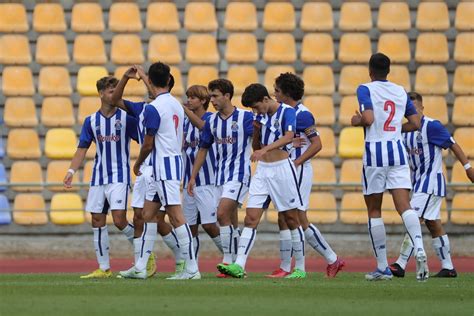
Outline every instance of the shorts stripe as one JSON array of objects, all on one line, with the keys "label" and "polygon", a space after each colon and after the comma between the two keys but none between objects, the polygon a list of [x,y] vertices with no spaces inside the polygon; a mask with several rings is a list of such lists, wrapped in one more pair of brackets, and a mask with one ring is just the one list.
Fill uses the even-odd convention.
[{"label": "shorts stripe", "polygon": [[363,167],[362,170],[363,177],[364,183],[364,188],[366,194],[368,186],[366,175],[365,172],[365,167]]},{"label": "shorts stripe", "polygon": [[430,200],[432,195],[430,194],[426,202],[421,215],[420,217],[423,218],[428,206]]},{"label": "shorts stripe", "polygon": [[168,205],[168,201],[167,196],[166,188],[165,184],[163,180],[161,180],[163,192],[164,197],[165,201],[165,205],[163,206],[167,206]]},{"label": "shorts stripe", "polygon": [[303,178],[304,170],[303,164],[302,166],[301,164],[300,169],[301,171],[299,177],[298,187],[301,188]]},{"label": "shorts stripe", "polygon": [[243,187],[243,182],[242,182],[239,189],[236,200],[236,202],[239,202],[240,195]]},{"label": "shorts stripe", "polygon": [[303,205],[303,202],[299,188],[298,181],[296,176],[295,171],[292,164],[291,163],[291,162],[288,158],[288,162],[290,166],[295,184],[298,194],[299,200],[301,205]]}]

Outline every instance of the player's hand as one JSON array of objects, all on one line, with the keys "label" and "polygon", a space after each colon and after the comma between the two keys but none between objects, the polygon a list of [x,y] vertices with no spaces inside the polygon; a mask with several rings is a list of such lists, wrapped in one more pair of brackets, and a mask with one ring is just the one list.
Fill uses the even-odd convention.
[{"label": "player's hand", "polygon": [[136,73],[138,76],[137,80],[145,80],[147,77],[146,73],[145,72],[145,71],[141,65],[134,65],[134,66],[136,69]]},{"label": "player's hand", "polygon": [[140,170],[141,165],[136,163],[135,163],[133,167],[133,171],[136,176],[140,176],[142,174]]},{"label": "player's hand", "polygon": [[187,193],[192,197],[194,197],[194,191],[195,183],[195,179],[191,177],[188,182],[187,189]]},{"label": "player's hand", "polygon": [[470,183],[474,183],[474,168],[470,167],[472,168],[470,168],[466,170],[466,174],[469,179],[472,182]]},{"label": "player's hand", "polygon": [[265,148],[262,148],[262,149],[254,151],[251,156],[250,158],[252,162],[256,162],[262,159],[263,157],[266,153],[267,152]]},{"label": "player's hand", "polygon": [[135,79],[139,80],[139,77],[137,77],[137,70],[136,66],[132,66],[125,72],[123,76],[128,78],[131,79]]},{"label": "player's hand", "polygon": [[293,138],[292,144],[294,148],[300,148],[307,144],[306,140],[302,137],[297,137]]},{"label": "player's hand", "polygon": [[73,174],[69,172],[67,172],[63,180],[64,187],[68,189],[72,188],[72,186]]},{"label": "player's hand", "polygon": [[351,121],[351,125],[354,126],[360,126],[362,120],[362,116],[360,112],[357,109],[354,116],[352,116]]}]

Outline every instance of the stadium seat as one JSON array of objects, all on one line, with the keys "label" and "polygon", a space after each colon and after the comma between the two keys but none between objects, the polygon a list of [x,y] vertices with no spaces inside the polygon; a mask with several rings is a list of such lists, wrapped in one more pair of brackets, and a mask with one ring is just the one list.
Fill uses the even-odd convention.
[{"label": "stadium seat", "polygon": [[45,137],[45,153],[48,158],[53,159],[69,159],[73,157],[75,153],[77,144],[77,139],[74,130],[67,128],[53,128],[48,130]]},{"label": "stadium seat", "polygon": [[191,34],[187,39],[186,51],[185,55],[188,62],[192,64],[217,64],[219,61],[219,54],[217,46],[217,42],[216,38],[212,35],[208,34]]},{"label": "stadium seat", "polygon": [[81,96],[97,96],[98,94],[97,90],[96,85],[97,80],[108,75],[107,69],[105,67],[95,66],[84,66],[79,69],[77,77],[77,90]]},{"label": "stadium seat", "polygon": [[262,26],[264,30],[268,32],[283,31],[293,31],[295,28],[295,11],[293,6],[291,3],[279,2],[270,2],[266,4],[264,9]]},{"label": "stadium seat", "polygon": [[317,126],[321,126],[332,125],[335,123],[335,111],[332,96],[308,96],[304,98],[303,104],[312,112],[315,117],[316,123]]},{"label": "stadium seat", "polygon": [[336,150],[335,139],[333,131],[333,129],[328,127],[322,127],[318,128],[318,132],[319,131],[322,144],[322,149],[318,154],[319,157],[328,158],[332,158],[336,156]]},{"label": "stadium seat", "polygon": [[359,110],[359,104],[356,95],[352,95],[348,96],[344,96],[341,101],[339,108],[338,123],[344,126],[350,126],[351,124],[351,119],[353,115],[354,115],[356,110]]},{"label": "stadium seat", "polygon": [[0,225],[6,225],[10,224],[12,220],[11,215],[11,211],[9,203],[7,197],[4,195],[0,195]]},{"label": "stadium seat", "polygon": [[71,28],[74,32],[79,33],[99,33],[104,31],[105,27],[103,18],[103,14],[101,5],[97,3],[91,3],[85,2],[83,3],[77,3],[72,7],[71,22]]},{"label": "stadium seat", "polygon": [[69,71],[66,67],[54,66],[46,66],[41,68],[39,75],[39,80],[38,89],[40,94],[44,96],[70,96],[72,93],[72,89],[69,75]]},{"label": "stadium seat", "polygon": [[393,199],[390,193],[385,193],[383,194],[382,207],[382,217],[385,225],[386,224],[402,224],[403,222],[402,218],[401,217],[396,210],[393,200]]},{"label": "stadium seat", "polygon": [[4,164],[1,161],[0,164],[0,183],[2,183],[2,185],[0,185],[0,192],[2,192],[6,191],[7,188],[4,186],[8,181]]},{"label": "stadium seat", "polygon": [[32,193],[28,194],[22,193],[24,194],[17,194],[14,201],[13,212],[13,219],[16,224],[21,225],[43,225],[47,224],[48,220],[44,198],[41,194]]},{"label": "stadium seat", "polygon": [[301,60],[305,63],[332,63],[334,60],[334,46],[332,37],[328,34],[322,33],[309,33],[304,36],[301,46]]},{"label": "stadium seat", "polygon": [[362,63],[366,64],[372,55],[370,39],[367,34],[359,33],[346,33],[341,36],[339,47],[338,60],[343,63]]},{"label": "stadium seat", "polygon": [[[344,191],[353,190],[361,190],[361,185],[360,187],[362,176],[362,159],[344,159],[340,171],[340,176],[339,183]],[[353,185],[357,183],[357,186]]]},{"label": "stadium seat", "polygon": [[331,95],[335,90],[334,73],[333,69],[329,66],[305,66],[303,73],[303,79],[305,83],[305,95],[319,95],[321,94],[326,95]]},{"label": "stadium seat", "polygon": [[463,167],[459,162],[455,162],[452,169],[451,175],[450,184],[454,184],[456,185],[451,187],[455,191],[474,191],[474,188],[467,186],[471,183],[469,179],[467,178],[466,173]]},{"label": "stadium seat", "polygon": [[178,12],[176,5],[172,2],[168,2],[162,3],[155,2],[149,4],[147,10],[146,27],[152,32],[175,32],[179,31],[180,27]]},{"label": "stadium seat", "polygon": [[218,26],[216,15],[216,10],[213,3],[207,2],[190,2],[186,4],[184,15],[184,26],[188,31],[195,32],[211,32],[217,30]]},{"label": "stadium seat", "polygon": [[408,68],[406,66],[398,65],[391,65],[390,68],[390,72],[388,75],[387,79],[392,82],[402,86],[404,87],[406,91],[411,91],[411,87],[410,76]]},{"label": "stadium seat", "polygon": [[21,35],[12,34],[8,34],[0,37],[0,63],[8,65],[23,64],[27,64],[31,62],[31,56],[29,42],[27,36]]},{"label": "stadium seat", "polygon": [[356,193],[345,193],[342,198],[341,206],[340,219],[342,223],[347,224],[367,224],[368,220],[367,210],[363,195],[358,192]]},{"label": "stadium seat", "polygon": [[419,4],[417,13],[416,22],[416,28],[421,31],[444,31],[448,29],[450,25],[449,19],[448,8],[447,4],[444,2],[423,2]]},{"label": "stadium seat", "polygon": [[467,157],[472,158],[474,157],[474,128],[472,127],[462,127],[456,129],[453,136],[456,142],[460,145]]},{"label": "stadium seat", "polygon": [[448,109],[446,100],[444,96],[423,96],[424,115],[439,120],[443,124],[448,124]]},{"label": "stadium seat", "polygon": [[422,33],[418,35],[416,45],[415,60],[420,63],[444,63],[448,61],[449,57],[447,37],[442,33]]},{"label": "stadium seat", "polygon": [[109,27],[110,31],[119,33],[122,32],[139,32],[144,28],[141,21],[139,8],[137,4],[132,2],[115,2],[110,6],[109,17]]},{"label": "stadium seat", "polygon": [[103,39],[100,35],[96,34],[80,34],[75,36],[73,51],[73,58],[76,63],[80,65],[104,65],[107,61],[105,46]]},{"label": "stadium seat", "polygon": [[8,134],[7,153],[8,157],[14,159],[36,159],[41,157],[41,154],[39,137],[36,130],[32,129],[23,128],[11,129]]},{"label": "stadium seat", "polygon": [[292,63],[296,61],[296,47],[295,40],[292,34],[288,33],[269,33],[265,38],[263,54],[263,60],[268,63]]},{"label": "stadium seat", "polygon": [[460,2],[457,6],[456,13],[454,21],[455,21],[455,26],[458,31],[470,31],[474,30],[474,22],[472,18],[474,15],[474,3],[472,2]]},{"label": "stadium seat", "polygon": [[[88,160],[90,161],[86,161],[83,168],[83,175],[82,182],[85,183],[90,183],[92,176],[92,170],[94,166],[94,161],[92,160]],[[132,142],[130,143],[135,143],[133,142]]]},{"label": "stadium seat", "polygon": [[344,127],[340,133],[339,138],[339,142],[338,153],[341,158],[362,158],[364,150],[364,132],[363,128],[357,127]]},{"label": "stadium seat", "polygon": [[[313,168],[313,175],[312,180],[313,186],[320,186],[324,185],[327,189],[331,189],[336,183],[336,170],[334,164],[331,159],[324,159],[318,158],[318,154],[317,158],[310,160]],[[324,143],[323,146],[324,149]]]},{"label": "stadium seat", "polygon": [[174,78],[175,82],[175,84],[172,90],[172,94],[176,96],[180,96],[184,95],[183,81],[182,78],[180,70],[178,67],[171,66],[170,69],[170,71]]},{"label": "stadium seat", "polygon": [[0,32],[5,33],[22,33],[27,32],[29,28],[27,16],[25,6],[20,3],[0,3]]},{"label": "stadium seat", "polygon": [[404,2],[381,2],[378,13],[377,28],[381,31],[408,31],[411,27],[410,12],[409,8],[408,3]]},{"label": "stadium seat", "polygon": [[316,193],[311,193],[309,200],[309,207],[306,213],[308,218],[309,222],[313,223],[322,224],[329,224],[337,222],[337,212],[336,199],[332,193],[322,192]]},{"label": "stadium seat", "polygon": [[71,127],[75,124],[75,120],[73,110],[73,106],[70,98],[62,97],[48,97],[43,99],[43,102],[41,112],[41,121],[44,126],[49,127]]},{"label": "stadium seat", "polygon": [[67,28],[66,24],[65,17],[62,5],[58,3],[39,3],[34,6],[33,19],[33,27],[35,31],[40,32],[65,32]]},{"label": "stadium seat", "polygon": [[84,223],[85,219],[82,200],[81,196],[77,194],[73,193],[57,193],[52,197],[51,201],[50,214],[50,218],[52,223],[58,225],[78,225]]},{"label": "stadium seat", "polygon": [[474,65],[461,65],[456,68],[454,75],[453,86],[453,92],[457,95],[470,95],[474,94]]},{"label": "stadium seat", "polygon": [[116,64],[141,64],[144,62],[143,51],[140,36],[133,34],[118,34],[113,37],[111,45],[111,61]]},{"label": "stadium seat", "polygon": [[269,91],[273,91],[273,85],[275,81],[275,80],[280,74],[288,72],[293,73],[295,73],[295,69],[291,66],[283,65],[276,65],[272,66],[268,66],[265,71],[264,80],[264,84],[268,90]]},{"label": "stadium seat", "polygon": [[250,65],[242,65],[238,66],[231,66],[228,70],[227,74],[227,78],[233,83],[234,89],[234,94],[241,95],[246,87],[252,83],[258,82],[258,75],[257,71],[255,67]]},{"label": "stadium seat", "polygon": [[365,2],[344,2],[341,7],[340,14],[339,24],[339,28],[343,31],[369,31],[372,27],[372,21],[371,10],[369,4]]},{"label": "stadium seat", "polygon": [[[38,161],[14,161],[11,166],[10,175],[10,183],[18,185],[19,186],[12,186],[11,189],[16,192],[41,192],[42,190],[43,179],[41,167]],[[35,186],[27,186],[21,185],[24,183],[33,184],[38,184]]]},{"label": "stadium seat", "polygon": [[69,63],[70,59],[69,57],[67,45],[65,37],[63,35],[51,34],[43,34],[38,37],[36,45],[36,62],[43,65],[63,65]]},{"label": "stadium seat", "polygon": [[[140,81],[133,79],[129,80],[128,80],[127,84],[124,90],[124,95],[135,96],[143,96],[147,94],[147,89],[144,83],[140,80]],[[117,67],[115,70],[114,76],[119,79],[122,78],[123,74],[129,69],[129,66],[120,66],[122,67]]]},{"label": "stadium seat", "polygon": [[377,51],[385,54],[390,57],[391,63],[408,63],[411,59],[409,40],[407,35],[403,33],[385,33],[381,34],[378,42],[378,47]]},{"label": "stadium seat", "polygon": [[[65,190],[72,191],[78,191],[79,187],[74,185],[71,189],[67,189],[62,185],[64,177],[71,164],[70,160],[53,160],[48,163],[46,171],[46,183],[51,184],[55,183],[60,184],[55,186],[48,186],[47,189],[54,192],[67,191]],[[75,184],[79,183],[79,172],[75,172],[72,183]]]},{"label": "stadium seat", "polygon": [[474,96],[460,96],[455,99],[452,116],[452,124],[459,126],[470,126],[474,125]]},{"label": "stadium seat", "polygon": [[300,23],[300,28],[305,32],[331,31],[334,27],[334,23],[333,18],[331,5],[329,3],[321,2],[305,2],[302,8]]},{"label": "stadium seat", "polygon": [[474,32],[470,32],[468,33],[459,33],[456,37],[455,45],[454,50],[454,61],[461,63],[474,63]]},{"label": "stadium seat", "polygon": [[4,116],[4,121],[7,127],[36,127],[38,124],[38,120],[36,114],[36,110],[35,105],[33,99],[29,98],[22,97],[16,98],[11,97],[6,99],[3,116]]},{"label": "stadium seat", "polygon": [[95,112],[98,111],[101,105],[101,102],[99,97],[82,97],[79,102],[78,109],[78,114],[77,121],[78,119],[78,124],[83,124],[85,118]]},{"label": "stadium seat", "polygon": [[148,49],[148,60],[151,62],[159,61],[170,64],[179,64],[182,60],[182,56],[178,39],[176,35],[172,34],[156,34],[151,37],[149,42]]},{"label": "stadium seat", "polygon": [[35,92],[32,73],[30,67],[16,66],[8,66],[3,68],[2,81],[2,88],[4,96],[32,96]]},{"label": "stadium seat", "polygon": [[227,4],[225,15],[224,24],[225,29],[229,31],[253,31],[257,29],[257,12],[255,4],[251,2],[231,2]]},{"label": "stadium seat", "polygon": [[228,63],[254,63],[258,61],[259,57],[259,52],[257,43],[257,39],[255,35],[250,33],[233,33],[228,35],[227,40],[225,57]]},{"label": "stadium seat", "polygon": [[188,74],[188,78],[187,87],[189,87],[193,85],[203,85],[207,87],[208,83],[212,80],[218,78],[218,71],[216,67],[212,66],[192,66],[189,70]]},{"label": "stadium seat", "polygon": [[341,71],[340,76],[339,82],[339,86],[338,90],[341,95],[350,95],[355,94],[357,89],[360,84],[367,83],[371,81],[369,75],[368,70],[366,66],[358,65],[352,65],[348,66],[344,66]]},{"label": "stadium seat", "polygon": [[454,196],[452,203],[451,218],[450,219],[452,224],[466,225],[470,225],[474,224],[474,194],[470,193],[459,193]]},{"label": "stadium seat", "polygon": [[425,65],[418,67],[416,74],[415,91],[422,94],[441,95],[447,94],[449,90],[448,85],[448,78],[447,73],[445,67],[436,65],[432,66]]}]

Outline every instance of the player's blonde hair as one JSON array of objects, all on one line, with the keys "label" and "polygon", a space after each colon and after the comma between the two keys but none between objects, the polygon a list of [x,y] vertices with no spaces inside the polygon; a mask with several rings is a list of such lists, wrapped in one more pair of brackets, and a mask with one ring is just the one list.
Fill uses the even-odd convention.
[{"label": "player's blonde hair", "polygon": [[209,105],[210,100],[210,96],[208,90],[205,86],[201,85],[194,85],[190,87],[189,87],[187,91],[186,90],[186,95],[188,98],[191,97],[195,97],[202,101],[205,101],[203,105],[205,110],[207,110]]}]

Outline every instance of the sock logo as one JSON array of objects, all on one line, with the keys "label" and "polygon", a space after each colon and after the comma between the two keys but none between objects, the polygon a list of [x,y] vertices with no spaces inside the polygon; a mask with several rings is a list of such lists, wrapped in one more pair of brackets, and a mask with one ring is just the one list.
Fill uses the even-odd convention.
[{"label": "sock logo", "polygon": [[117,200],[116,203],[120,204],[121,202],[122,204],[122,200]]},{"label": "sock logo", "polygon": [[417,239],[421,239],[421,236],[420,235],[416,235],[415,238]]},{"label": "sock logo", "polygon": [[235,193],[235,190],[233,189],[229,191],[231,192],[229,193]]},{"label": "sock logo", "polygon": [[295,201],[294,197],[293,199],[290,200],[290,203],[294,203]]}]

